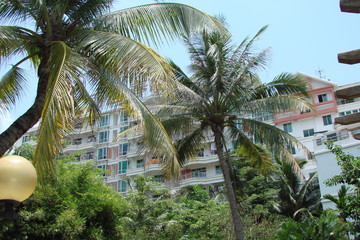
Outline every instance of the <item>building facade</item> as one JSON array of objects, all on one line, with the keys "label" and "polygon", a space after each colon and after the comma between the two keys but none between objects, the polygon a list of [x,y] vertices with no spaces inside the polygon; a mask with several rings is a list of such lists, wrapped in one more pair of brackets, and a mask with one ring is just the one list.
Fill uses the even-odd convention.
[{"label": "building facade", "polygon": [[[162,176],[160,160],[148,153],[142,146],[140,141],[142,135],[140,131],[130,134],[122,134],[117,138],[118,134],[128,128],[138,124],[138,120],[128,116],[123,112],[119,111],[104,112],[101,119],[92,125],[85,123],[75,125],[75,130],[67,138],[67,144],[63,151],[66,154],[80,153],[76,163],[91,161],[99,168],[108,169],[104,181],[115,190],[124,194],[129,190],[127,178],[131,179],[140,174],[154,176],[155,180],[163,184],[163,186],[173,190],[196,184],[211,188],[216,192],[222,189],[223,177],[216,154],[213,136],[208,134],[207,139],[202,148],[198,150],[197,158],[185,165],[181,173],[181,180],[177,182],[168,181]],[[360,112],[360,98],[355,98],[351,100],[336,97],[336,92],[348,87],[360,86],[360,82],[349,85],[339,86],[329,81],[302,73],[296,73],[308,83],[308,92],[314,109],[305,109],[280,113],[275,115],[263,113],[251,117],[255,119],[269,123],[293,135],[313,153],[314,158],[307,156],[303,152],[296,149],[289,149],[295,157],[307,159],[308,163],[304,169],[305,177],[318,172],[322,194],[336,194],[337,189],[327,188],[323,181],[339,172],[335,159],[325,147],[324,142],[330,140],[345,147],[349,146],[356,149],[360,143],[354,139],[352,134],[358,131],[357,126],[352,125],[348,126],[334,124],[335,118]],[[18,144],[27,142],[35,144],[30,136],[36,134],[36,127],[28,132]],[[151,95],[142,99],[148,106],[155,102]],[[231,139],[229,139],[228,148],[232,148]]]}]

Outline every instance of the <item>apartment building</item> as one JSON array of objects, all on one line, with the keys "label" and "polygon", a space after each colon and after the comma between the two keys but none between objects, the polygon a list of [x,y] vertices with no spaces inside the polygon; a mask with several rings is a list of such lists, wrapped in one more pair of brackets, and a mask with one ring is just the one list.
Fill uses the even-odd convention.
[{"label": "apartment building", "polygon": [[[143,133],[139,132],[123,135],[116,139],[118,133],[139,123],[137,119],[127,116],[124,112],[118,111],[103,112],[102,118],[91,126],[87,123],[75,125],[75,131],[68,136],[68,144],[63,150],[65,154],[81,152],[76,163],[91,161],[99,168],[108,169],[108,173],[104,177],[104,181],[115,190],[125,194],[128,190],[126,178],[132,179],[139,174],[151,175],[165,187],[174,190],[191,185],[197,184],[218,191],[222,188],[223,178],[216,153],[213,136],[208,134],[207,139],[202,148],[198,151],[197,158],[185,165],[181,173],[182,177],[180,181],[174,182],[164,179],[161,169],[160,160],[153,156],[143,148],[140,141]],[[360,82],[349,85],[339,86],[332,82],[302,73],[297,74],[308,82],[308,90],[313,106],[313,110],[307,109],[280,113],[275,115],[262,113],[252,116],[253,118],[276,126],[296,137],[314,154],[315,158],[310,158],[296,149],[289,149],[295,157],[308,159],[308,163],[304,170],[306,177],[318,171],[322,194],[333,193],[336,189],[330,190],[323,185],[324,180],[337,173],[338,169],[335,158],[329,155],[329,151],[325,149],[324,141],[331,140],[339,144],[346,146],[350,145],[355,147],[360,143],[353,138],[352,133],[356,133],[354,126],[344,126],[334,124],[334,118],[360,112],[359,98],[348,100],[336,97],[336,92],[347,87],[360,86]],[[32,128],[18,144],[32,141],[30,136],[36,134],[36,128]],[[154,96],[148,95],[142,99],[149,106],[155,102]],[[228,141],[228,148],[232,148],[231,140]]]}]

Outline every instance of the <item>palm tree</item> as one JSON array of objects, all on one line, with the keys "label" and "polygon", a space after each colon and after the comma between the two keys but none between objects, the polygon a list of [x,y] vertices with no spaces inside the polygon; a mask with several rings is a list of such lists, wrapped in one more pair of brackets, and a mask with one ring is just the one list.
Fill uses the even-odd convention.
[{"label": "palm tree", "polygon": [[285,155],[290,155],[285,146],[302,146],[295,138],[274,126],[251,118],[251,115],[266,112],[270,114],[290,109],[301,108],[309,105],[302,95],[306,95],[306,83],[289,74],[282,74],[267,84],[262,84],[257,75],[256,70],[263,68],[267,58],[268,50],[264,50],[259,53],[252,53],[253,43],[267,27],[263,27],[252,39],[246,38],[238,47],[231,44],[229,35],[224,34],[204,32],[196,37],[185,38],[185,43],[191,56],[192,63],[190,67],[194,74],[190,78],[178,67],[172,63],[177,72],[179,81],[193,91],[190,96],[161,107],[158,115],[163,118],[163,124],[171,136],[181,133],[187,135],[177,143],[179,159],[182,165],[194,157],[199,147],[205,139],[205,133],[209,131],[213,133],[217,153],[224,178],[227,195],[231,210],[234,227],[237,239],[243,239],[243,233],[240,216],[230,174],[228,150],[226,143],[228,135],[236,141],[238,154],[251,160],[253,165],[257,165],[261,162],[267,165],[271,163],[271,159],[267,151],[252,141],[250,137],[255,137],[258,141],[267,146],[270,151],[276,149]]},{"label": "palm tree", "polygon": [[[280,180],[280,192],[279,190],[280,205],[279,209],[281,213],[286,216],[291,217],[295,220],[300,221],[304,215],[302,212],[306,212],[305,217],[309,213],[318,215],[322,212],[320,197],[320,191],[318,181],[317,174],[312,175],[309,179],[306,180],[299,176],[288,163],[281,163]],[[301,168],[306,162],[305,160],[299,164]]]},{"label": "palm tree", "polygon": [[323,198],[329,200],[335,204],[340,213],[339,212],[339,217],[341,220],[346,222],[349,215],[347,211],[348,206],[348,202],[347,197],[349,193],[348,193],[350,188],[345,185],[342,185],[338,192],[338,196],[336,197],[332,195],[328,194],[326,194],[322,197],[325,197]]},{"label": "palm tree", "polygon": [[[108,12],[113,0],[75,0],[71,1],[49,0],[0,0],[0,19],[9,26],[0,26],[0,63],[12,58],[17,60],[6,74],[0,79],[0,100],[1,112],[12,109],[17,101],[24,92],[23,85],[26,81],[23,70],[19,66],[27,60],[32,64],[38,76],[36,97],[33,105],[6,130],[0,136],[0,157],[4,154],[19,138],[41,119],[37,148],[34,159],[38,172],[52,171],[54,162],[50,161],[60,145],[60,140],[65,130],[71,128],[71,123],[76,113],[87,112],[90,122],[99,115],[101,107],[110,104],[119,107],[123,100],[133,100],[130,106],[145,118],[144,123],[152,121],[155,134],[150,135],[162,143],[162,146],[154,144],[153,148],[165,147],[169,149],[173,148],[162,128],[149,112],[127,88],[128,84],[141,86],[144,81],[150,81],[153,87],[164,89],[176,87],[172,70],[167,62],[146,44],[152,43],[158,45],[165,41],[203,29],[224,30],[220,22],[206,14],[189,6],[172,3],[156,3],[113,12]],[[32,28],[19,26],[24,23]],[[170,158],[175,155],[167,154]]]}]

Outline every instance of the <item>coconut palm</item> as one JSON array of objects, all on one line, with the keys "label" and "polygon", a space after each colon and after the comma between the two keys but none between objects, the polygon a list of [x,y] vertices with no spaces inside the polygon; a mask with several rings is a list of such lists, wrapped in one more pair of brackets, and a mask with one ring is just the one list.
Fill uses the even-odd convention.
[{"label": "coconut palm", "polygon": [[252,141],[253,137],[271,151],[275,149],[284,155],[291,156],[285,146],[293,146],[302,147],[300,143],[292,136],[274,126],[251,118],[252,114],[262,113],[266,112],[271,114],[290,109],[308,107],[308,102],[301,96],[306,95],[306,83],[289,74],[281,74],[272,81],[263,85],[255,72],[264,67],[268,54],[268,49],[257,53],[253,53],[254,42],[267,27],[263,27],[252,39],[246,38],[240,45],[236,46],[231,43],[229,35],[224,34],[204,32],[196,37],[185,38],[185,43],[190,54],[192,63],[190,67],[194,74],[189,78],[182,70],[173,63],[176,70],[179,81],[193,91],[191,96],[187,98],[184,96],[179,100],[160,107],[159,115],[163,118],[163,124],[171,136],[181,133],[187,135],[178,141],[177,148],[180,161],[182,165],[195,156],[198,148],[206,138],[206,132],[213,132],[216,149],[223,175],[232,214],[234,227],[238,239],[243,239],[243,232],[238,208],[230,174],[228,150],[226,144],[228,136],[236,141],[237,149],[237,154],[250,159],[253,165],[257,165],[264,171],[272,161],[266,150]]},{"label": "coconut palm", "polygon": [[[280,180],[280,189],[279,193],[280,203],[279,209],[281,213],[286,216],[292,217],[293,219],[298,221],[302,220],[302,216],[307,216],[309,212],[314,215],[320,215],[322,210],[320,198],[321,195],[318,181],[317,174],[312,175],[309,179],[304,179],[296,173],[292,167],[287,163],[281,163]],[[300,163],[301,168],[306,162],[306,161]]]},{"label": "coconut palm", "polygon": [[[172,3],[156,3],[113,12],[108,12],[113,0],[75,0],[71,1],[49,0],[0,0],[0,20],[8,26],[0,26],[0,63],[10,59],[15,62],[0,81],[0,113],[12,109],[17,101],[24,93],[24,84],[26,80],[21,64],[27,61],[31,63],[37,73],[37,91],[34,104],[5,131],[0,136],[0,156],[4,154],[19,138],[41,119],[38,142],[34,160],[40,173],[53,170],[53,156],[60,145],[60,141],[65,129],[69,129],[76,112],[90,116],[90,122],[99,115],[99,108],[109,104],[119,107],[123,99],[133,99],[131,107],[144,117],[144,123],[153,121],[152,134],[147,136],[157,139],[162,145],[154,143],[153,148],[158,149],[165,146],[168,150],[173,148],[163,130],[146,109],[127,88],[128,84],[141,86],[144,81],[149,81],[154,88],[161,89],[173,88],[175,85],[172,71],[167,62],[146,44],[159,44],[204,28],[223,30],[222,24],[208,15],[189,6]],[[168,154],[169,158],[175,155]]]}]

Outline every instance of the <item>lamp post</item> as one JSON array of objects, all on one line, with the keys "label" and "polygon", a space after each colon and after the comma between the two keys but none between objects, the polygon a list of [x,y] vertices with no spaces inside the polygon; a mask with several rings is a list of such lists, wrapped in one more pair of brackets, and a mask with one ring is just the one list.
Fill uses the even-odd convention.
[{"label": "lamp post", "polygon": [[0,213],[0,217],[11,219],[16,218],[17,214],[14,212],[13,207],[17,206],[31,195],[35,189],[37,181],[36,171],[34,167],[31,162],[24,158],[20,156],[13,155],[0,158],[0,204],[5,207],[5,211]]}]

